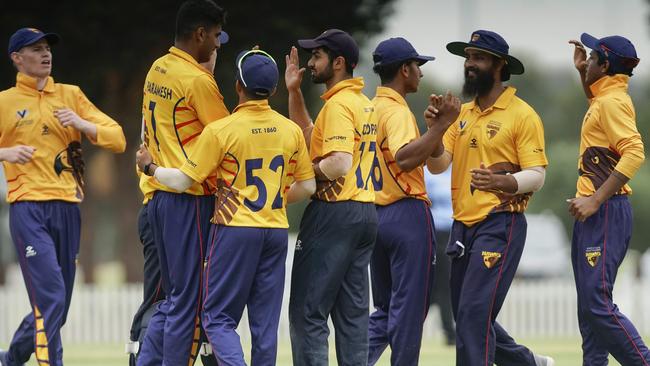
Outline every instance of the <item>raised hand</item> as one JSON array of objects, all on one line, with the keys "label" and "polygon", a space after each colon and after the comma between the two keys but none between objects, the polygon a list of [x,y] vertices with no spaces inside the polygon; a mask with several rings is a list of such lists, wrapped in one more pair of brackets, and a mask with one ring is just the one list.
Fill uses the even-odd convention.
[{"label": "raised hand", "polygon": [[569,43],[574,45],[574,56],[573,56],[575,68],[580,72],[586,72],[587,63],[586,61],[587,57],[587,53],[585,48],[581,42],[577,40],[570,40]]},{"label": "raised hand", "polygon": [[292,46],[290,54],[285,56],[286,63],[285,78],[285,83],[289,91],[296,90],[300,88],[301,82],[306,69],[299,67],[299,62],[298,51],[296,47]]},{"label": "raised hand", "polygon": [[10,163],[25,164],[29,162],[32,158],[36,148],[29,146],[21,145],[17,145],[12,147],[6,148],[0,148],[0,161],[5,161]]},{"label": "raised hand", "polygon": [[425,120],[429,128],[437,128],[443,131],[447,129],[458,117],[460,113],[461,105],[460,99],[452,94],[448,91],[445,96],[437,95],[430,95],[430,103],[424,113]]}]

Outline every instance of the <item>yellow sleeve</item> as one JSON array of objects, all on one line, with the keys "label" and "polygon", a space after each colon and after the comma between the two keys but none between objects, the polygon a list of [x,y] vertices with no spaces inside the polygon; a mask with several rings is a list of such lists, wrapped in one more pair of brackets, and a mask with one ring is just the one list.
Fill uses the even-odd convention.
[{"label": "yellow sleeve", "polygon": [[213,77],[206,74],[202,74],[194,79],[191,86],[186,94],[187,102],[196,112],[198,119],[204,126],[216,120],[220,119],[229,115],[229,113],[223,101],[223,97],[220,93],[216,83]]},{"label": "yellow sleeve", "polygon": [[353,154],[355,133],[353,115],[351,111],[340,103],[332,102],[328,102],[319,113],[323,114],[320,120],[323,124],[322,128],[323,134],[322,155],[325,156],[332,152],[345,152]]},{"label": "yellow sleeve", "polygon": [[603,101],[600,107],[600,123],[607,136],[610,145],[622,156],[614,169],[631,179],[640,167],[645,159],[643,142],[636,126],[635,112],[631,103],[627,103],[623,101],[615,99]]},{"label": "yellow sleeve", "polygon": [[547,166],[548,162],[545,153],[545,148],[544,131],[541,119],[536,113],[532,112],[527,114],[517,126],[515,141],[517,151],[517,155],[521,169],[537,166]]},{"label": "yellow sleeve", "polygon": [[444,150],[448,152],[453,158],[453,153],[455,145],[456,140],[458,135],[458,124],[461,122],[458,120],[449,127],[443,136],[443,140]]},{"label": "yellow sleeve", "polygon": [[96,142],[89,138],[93,144],[110,150],[114,152],[121,153],[125,151],[126,147],[126,140],[122,128],[117,122],[97,108],[85,95],[78,87],[75,92],[77,104],[75,112],[83,119],[96,125],[97,131]]},{"label": "yellow sleeve", "polygon": [[298,141],[298,149],[296,154],[294,158],[296,162],[294,174],[295,181],[302,181],[310,179],[315,177],[315,175],[303,134],[300,130],[297,130],[296,133]]},{"label": "yellow sleeve", "polygon": [[400,110],[390,115],[385,122],[385,132],[389,150],[392,155],[396,156],[398,151],[403,147],[418,137],[418,132],[417,127],[414,122],[412,113],[407,108],[400,108]]},{"label": "yellow sleeve", "polygon": [[202,132],[198,139],[197,144],[186,161],[180,169],[185,174],[195,181],[201,183],[214,172],[223,158],[224,153],[222,144],[220,142],[216,132],[212,128],[206,127]]}]

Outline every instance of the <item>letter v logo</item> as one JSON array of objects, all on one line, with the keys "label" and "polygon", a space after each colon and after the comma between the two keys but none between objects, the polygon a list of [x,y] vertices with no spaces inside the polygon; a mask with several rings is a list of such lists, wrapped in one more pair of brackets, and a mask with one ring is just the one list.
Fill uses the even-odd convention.
[{"label": "letter v logo", "polygon": [[21,118],[21,119],[25,117],[27,113],[27,110],[25,109],[21,111],[17,111],[18,116]]}]

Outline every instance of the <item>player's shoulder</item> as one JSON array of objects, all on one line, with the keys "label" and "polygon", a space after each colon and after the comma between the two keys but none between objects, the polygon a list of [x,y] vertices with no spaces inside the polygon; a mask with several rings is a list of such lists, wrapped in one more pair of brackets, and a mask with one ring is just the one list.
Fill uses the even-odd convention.
[{"label": "player's shoulder", "polygon": [[540,119],[539,115],[533,107],[527,102],[515,94],[512,99],[508,108],[518,119],[526,120],[531,118],[536,119]]}]

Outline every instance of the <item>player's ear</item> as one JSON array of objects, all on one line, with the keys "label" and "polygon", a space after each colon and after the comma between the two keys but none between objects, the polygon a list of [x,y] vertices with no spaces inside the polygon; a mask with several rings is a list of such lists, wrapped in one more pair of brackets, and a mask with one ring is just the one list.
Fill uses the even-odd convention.
[{"label": "player's ear", "polygon": [[237,78],[236,82],[235,87],[237,94],[239,94],[243,92],[243,88],[239,80]]},{"label": "player's ear", "polygon": [[196,41],[201,44],[203,43],[206,37],[207,33],[205,27],[201,26],[197,28],[196,28],[194,32],[193,31],[193,36]]}]

